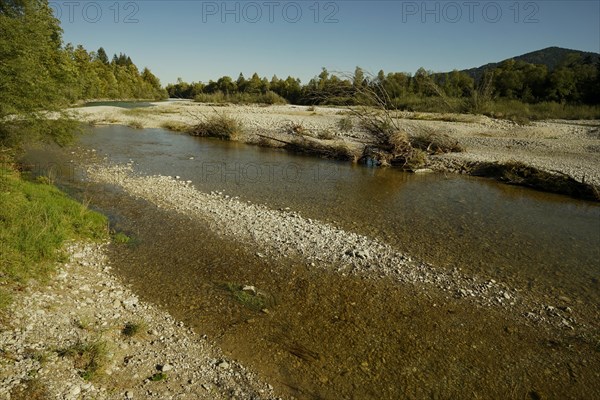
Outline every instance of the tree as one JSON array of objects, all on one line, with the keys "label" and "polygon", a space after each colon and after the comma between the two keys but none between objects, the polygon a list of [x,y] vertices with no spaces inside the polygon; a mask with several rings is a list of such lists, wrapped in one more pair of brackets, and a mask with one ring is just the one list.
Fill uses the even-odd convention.
[{"label": "tree", "polygon": [[[54,16],[46,0],[2,0],[0,6],[0,146],[17,146],[24,141],[31,140],[47,139],[62,143],[68,140],[73,131],[75,123],[66,119],[48,120],[45,116],[44,111],[59,111],[68,101],[64,82],[68,82],[69,69],[69,61],[61,47],[62,43],[61,31],[58,20]],[[9,116],[16,116],[19,118],[6,118]]]},{"label": "tree", "polygon": [[100,47],[97,52],[97,59],[101,62],[106,65],[110,64],[109,63],[108,57],[103,47]]},{"label": "tree", "polygon": [[360,67],[356,66],[355,70],[352,83],[354,88],[360,89],[360,88],[364,86],[365,82],[365,76],[363,71]]}]

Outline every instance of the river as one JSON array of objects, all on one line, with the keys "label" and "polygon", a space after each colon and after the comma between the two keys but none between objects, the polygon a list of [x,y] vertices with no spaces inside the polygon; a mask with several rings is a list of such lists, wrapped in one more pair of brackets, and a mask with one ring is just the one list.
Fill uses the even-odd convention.
[{"label": "river", "polygon": [[[420,291],[384,280],[376,282],[314,270],[300,260],[282,261],[276,266],[256,257],[251,249],[207,231],[199,221],[191,221],[125,195],[119,189],[85,182],[69,150],[41,148],[30,150],[25,160],[44,174],[48,165],[63,167],[56,177],[57,184],[110,217],[113,228],[133,236],[133,245],[113,248],[112,257],[116,270],[146,299],[162,305],[178,318],[190,323],[229,353],[276,382],[277,390],[302,398],[384,398],[417,397],[482,390],[480,382],[486,382],[486,394],[504,395],[506,386],[497,377],[511,378],[527,371],[527,362],[543,354],[553,367],[566,359],[540,346],[544,334],[497,311],[462,305],[440,293]],[[410,174],[391,169],[372,168],[290,154],[283,151],[176,134],[160,129],[137,130],[121,126],[93,127],[91,134],[80,137],[79,145],[114,163],[132,163],[137,173],[177,176],[204,192],[217,191],[275,209],[290,208],[306,217],[328,222],[346,230],[370,236],[440,268],[459,269],[465,274],[497,280],[551,302],[560,296],[597,310],[600,303],[600,207],[596,204],[471,177],[437,174]],[[257,286],[274,299],[268,314],[248,309],[232,300],[223,284],[232,283]],[[515,378],[515,390],[529,392],[531,382]],[[505,337],[507,326],[518,326],[521,338]],[[488,355],[480,350],[494,348]]]}]

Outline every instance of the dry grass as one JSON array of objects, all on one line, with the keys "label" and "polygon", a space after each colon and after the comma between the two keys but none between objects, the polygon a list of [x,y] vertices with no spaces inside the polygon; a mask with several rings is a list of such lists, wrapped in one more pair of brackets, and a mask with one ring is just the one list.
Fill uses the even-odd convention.
[{"label": "dry grass", "polygon": [[14,400],[46,400],[51,398],[44,384],[38,379],[34,378],[26,381],[21,385],[17,386],[12,390],[10,394],[10,398]]},{"label": "dry grass", "polygon": [[225,140],[237,140],[243,131],[243,127],[240,121],[225,114],[218,114],[218,113],[208,117],[194,126],[190,131],[191,135],[205,137],[213,137]]},{"label": "dry grass", "polygon": [[194,128],[190,125],[179,121],[166,121],[161,124],[161,128],[169,130],[175,132],[190,133],[193,129]]},{"label": "dry grass", "polygon": [[464,152],[465,150],[463,146],[455,139],[446,134],[438,133],[431,130],[428,130],[424,132],[414,136],[410,139],[412,146],[422,150],[430,154],[439,154],[455,152]]},{"label": "dry grass", "polygon": [[128,124],[129,127],[135,129],[143,129],[144,127],[144,125],[142,121],[138,120],[132,120],[134,121],[130,121]]},{"label": "dry grass", "polygon": [[73,359],[74,366],[78,371],[79,375],[85,380],[93,380],[100,373],[106,362],[107,358],[107,347],[106,342],[96,341],[85,343],[81,342],[60,350],[57,352],[60,357],[69,357]]}]

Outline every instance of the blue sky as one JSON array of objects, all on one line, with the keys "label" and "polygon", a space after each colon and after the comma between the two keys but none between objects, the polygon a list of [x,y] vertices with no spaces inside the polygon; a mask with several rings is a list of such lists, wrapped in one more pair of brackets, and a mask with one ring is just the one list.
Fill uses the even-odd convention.
[{"label": "blue sky", "polygon": [[186,81],[207,81],[225,75],[236,77],[242,71],[247,78],[255,71],[261,76],[298,77],[305,83],[324,67],[331,71],[351,73],[357,65],[375,74],[378,70],[414,72],[420,67],[435,71],[470,68],[551,46],[600,52],[600,1],[400,1],[303,1],[196,1],[141,0],[137,1],[71,1],[49,1],[62,23],[65,42],[81,44],[89,50],[97,50],[101,45],[110,55],[121,52],[128,54],[139,67],[148,66],[166,85],[180,77]]}]

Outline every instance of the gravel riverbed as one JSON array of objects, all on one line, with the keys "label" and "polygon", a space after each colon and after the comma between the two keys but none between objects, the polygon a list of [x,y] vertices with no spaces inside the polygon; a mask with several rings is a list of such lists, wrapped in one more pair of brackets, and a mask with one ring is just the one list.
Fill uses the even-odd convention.
[{"label": "gravel riverbed", "polygon": [[[71,259],[58,269],[56,276],[46,285],[32,284],[16,295],[8,313],[10,321],[3,321],[0,336],[0,399],[56,398],[61,399],[139,399],[145,398],[168,399],[275,399],[270,386],[235,361],[227,358],[213,345],[186,326],[155,306],[143,302],[113,274],[105,253],[105,244],[71,243],[66,251]],[[135,324],[138,331],[129,335],[123,333],[127,324]],[[88,381],[82,377],[92,368],[98,368]],[[93,360],[98,366],[85,365]]]},{"label": "gravel riverbed", "polygon": [[375,239],[345,231],[329,224],[307,218],[292,210],[274,210],[262,205],[245,202],[221,192],[205,193],[197,190],[191,183],[167,176],[146,176],[135,174],[133,165],[115,165],[93,164],[87,167],[88,178],[97,183],[115,185],[134,197],[141,198],[161,208],[175,211],[188,217],[202,220],[211,231],[256,249],[255,257],[275,259],[293,256],[304,260],[309,267],[329,269],[342,274],[359,274],[368,278],[390,277],[402,283],[421,287],[425,290],[435,289],[484,307],[500,307],[527,319],[566,329],[573,329],[579,325],[572,308],[543,304],[522,291],[485,277],[467,276],[458,269],[447,271],[414,259]]}]

